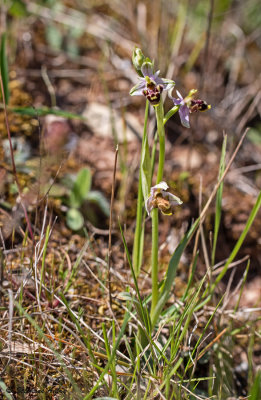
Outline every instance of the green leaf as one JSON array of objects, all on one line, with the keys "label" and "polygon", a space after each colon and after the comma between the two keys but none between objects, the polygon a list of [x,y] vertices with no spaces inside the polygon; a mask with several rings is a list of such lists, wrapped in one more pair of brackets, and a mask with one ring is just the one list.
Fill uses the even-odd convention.
[{"label": "green leaf", "polygon": [[64,186],[59,184],[53,183],[55,184],[51,185],[48,183],[46,184],[45,184],[42,190],[43,195],[44,194],[48,192],[48,195],[52,197],[59,198],[60,198],[67,195],[68,193],[68,189]]},{"label": "green leaf", "polygon": [[259,400],[261,397],[261,371],[258,371],[254,381],[254,383],[251,390],[249,400]]},{"label": "green leaf", "polygon": [[26,6],[24,2],[20,0],[13,0],[11,6],[8,11],[8,15],[9,14],[14,17],[24,17],[27,15],[27,11]]},{"label": "green leaf", "polygon": [[74,183],[72,191],[69,199],[69,203],[71,207],[77,208],[81,206],[83,202],[87,199],[88,192],[90,191],[91,185],[91,172],[88,168],[84,168],[79,171],[79,172]]},{"label": "green leaf", "polygon": [[104,214],[104,215],[108,217],[110,214],[110,206],[107,200],[103,194],[101,192],[97,191],[91,191],[87,193],[86,199],[87,201],[93,203],[97,205]]},{"label": "green leaf", "polygon": [[258,124],[256,128],[253,128],[249,129],[248,135],[248,139],[253,143],[256,145],[260,145],[261,143],[261,124]]},{"label": "green leaf", "polygon": [[233,249],[224,266],[213,284],[212,284],[210,292],[212,293],[217,285],[221,280],[224,276],[230,264],[232,263],[240,249],[251,226],[261,206],[261,191],[260,191],[255,204],[252,209],[248,219],[242,232]]},{"label": "green leaf", "polygon": [[[132,254],[132,259],[134,270],[138,277],[139,274],[143,259],[144,237],[144,226],[145,216],[143,211],[143,207],[144,201],[143,203],[142,176],[142,165],[139,173],[139,178],[138,195],[137,202],[136,225],[134,238],[134,242]],[[142,152],[143,154],[144,145],[147,129],[147,125],[149,110],[149,102],[150,101],[146,100],[146,104],[144,120],[144,124],[142,144]],[[150,166],[150,170],[152,171],[152,166]]]},{"label": "green leaf", "polygon": [[[86,118],[80,115],[75,114],[70,112],[52,108],[44,107],[39,108],[29,107],[13,106],[15,107],[8,107],[8,110],[21,115],[28,115],[34,117],[36,117],[48,115],[55,115],[70,119],[78,119],[86,122]],[[1,103],[0,105],[0,109],[3,109],[3,105]]]},{"label": "green leaf", "polygon": [[0,381],[0,388],[1,390],[8,400],[12,400],[13,398],[9,392],[9,388],[6,385],[1,379]]},{"label": "green leaf", "polygon": [[2,98],[4,95],[5,100],[5,103],[8,104],[10,95],[8,85],[9,81],[8,70],[8,64],[6,50],[6,33],[3,33],[1,38],[0,57],[0,66],[1,74],[3,85],[4,94],[2,92]]},{"label": "green leaf", "polygon": [[179,244],[171,257],[162,287],[160,294],[158,303],[151,317],[152,321],[152,327],[154,327],[157,322],[159,316],[164,306],[168,300],[170,292],[172,288],[173,283],[176,276],[177,269],[182,255],[189,241],[193,235],[199,224],[201,218],[197,218],[197,219],[194,223],[190,229],[185,235]]},{"label": "green leaf", "polygon": [[[214,265],[215,261],[215,257],[217,241],[220,223],[221,218],[222,204],[223,187],[224,183],[222,182],[219,187],[216,198],[216,206],[215,219],[214,232],[212,250],[212,265]],[[227,141],[227,137],[225,134],[222,147],[220,163],[219,170],[219,174],[218,179],[220,180],[224,172],[226,163],[225,164],[226,149]]]},{"label": "green leaf", "polygon": [[83,227],[84,223],[84,219],[80,211],[74,208],[70,208],[72,209],[69,209],[66,215],[66,222],[69,228],[73,230],[74,231],[80,230]]},{"label": "green leaf", "polygon": [[117,340],[114,345],[111,351],[111,355],[109,359],[107,364],[103,370],[103,371],[99,377],[95,385],[91,390],[83,399],[83,400],[87,400],[91,399],[96,390],[100,387],[101,383],[104,378],[105,374],[108,373],[109,370],[112,363],[115,359],[116,353],[121,340],[124,334],[127,324],[130,318],[129,309],[125,314],[121,329],[118,336]]},{"label": "green leaf", "polygon": [[47,40],[52,49],[57,50],[61,50],[63,38],[63,36],[60,30],[54,25],[48,25],[47,27],[46,34]]},{"label": "green leaf", "polygon": [[149,335],[151,331],[151,324],[150,317],[148,311],[148,310],[145,304],[143,304],[140,293],[137,280],[134,269],[132,264],[130,255],[124,235],[122,228],[119,221],[119,226],[124,246],[128,262],[131,269],[132,276],[134,281],[134,284],[137,296],[138,297],[137,302],[133,303],[136,305],[139,304],[139,308],[138,310],[140,318],[143,324],[144,333],[149,336]]},{"label": "green leaf", "polygon": [[142,150],[141,159],[141,171],[142,189],[144,200],[145,202],[148,197],[149,197],[151,181],[151,173],[152,175],[151,166],[151,161],[148,142],[148,138],[145,134]]}]

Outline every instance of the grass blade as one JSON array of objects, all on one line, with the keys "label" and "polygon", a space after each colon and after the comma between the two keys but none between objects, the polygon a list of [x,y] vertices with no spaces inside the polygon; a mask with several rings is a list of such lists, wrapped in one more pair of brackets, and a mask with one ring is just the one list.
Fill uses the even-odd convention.
[{"label": "grass blade", "polygon": [[226,273],[229,266],[232,263],[241,247],[246,236],[258,212],[261,205],[261,191],[260,191],[255,204],[251,212],[247,222],[244,229],[239,238],[224,267],[216,279],[211,288],[211,294],[215,288],[220,281]]},{"label": "grass blade", "polygon": [[180,259],[188,243],[198,226],[200,221],[200,216],[194,223],[190,229],[179,244],[174,252],[169,263],[164,282],[160,295],[158,303],[155,309],[151,319],[152,327],[156,324],[159,316],[162,310],[168,299],[176,274]]},{"label": "grass blade", "polygon": [[146,201],[149,195],[152,176],[151,165],[151,160],[148,142],[148,138],[146,133],[145,131],[145,136],[143,140],[142,148],[141,161],[141,175],[142,189],[144,201]]},{"label": "grass blade", "polygon": [[5,103],[8,104],[10,95],[9,91],[8,82],[9,84],[8,65],[6,51],[6,33],[3,33],[1,38],[0,57],[0,66],[2,79],[3,83],[3,87],[4,93],[2,93],[2,97],[3,95],[5,99]]},{"label": "grass blade", "polygon": [[[241,138],[238,144],[229,161],[227,166],[220,179],[219,179],[210,196],[200,215],[177,247],[173,255],[172,256],[167,270],[165,279],[162,288],[157,306],[155,308],[151,318],[152,328],[156,324],[162,310],[168,299],[172,286],[173,282],[175,278],[179,262],[184,250],[198,227],[199,223],[203,221],[206,215],[208,208],[217,192],[227,173],[247,133],[248,129],[246,129]],[[247,224],[249,229],[250,228],[249,223],[251,225],[256,214],[260,206],[261,202],[261,195],[259,195],[257,202],[252,211],[251,215]],[[227,269],[229,264],[234,258],[242,244],[247,232],[244,231],[239,239],[238,243],[240,246],[235,253],[233,249],[233,256],[231,260],[229,257],[229,262],[226,268]]]},{"label": "grass blade", "polygon": [[[67,111],[49,108],[47,107],[40,107],[40,108],[16,106],[12,107],[8,106],[8,111],[10,111],[17,114],[26,115],[33,117],[36,117],[50,115],[54,115],[59,116],[70,119],[78,119],[86,122],[86,118],[80,115],[72,113]],[[0,103],[0,109],[4,108],[3,104]]]},{"label": "grass blade", "polygon": [[258,371],[258,372],[255,378],[253,386],[251,390],[249,400],[259,400],[261,397],[261,371]]},{"label": "grass blade", "polygon": [[63,293],[66,294],[70,288],[73,282],[75,275],[83,257],[89,245],[89,241],[86,241],[86,242],[81,250],[79,255],[76,260],[72,268],[71,274],[68,280],[65,288]]},{"label": "grass blade", "polygon": [[133,278],[136,291],[138,298],[140,309],[140,311],[144,325],[146,329],[146,334],[149,335],[151,331],[151,326],[150,319],[147,308],[144,308],[144,307],[140,294],[136,277],[134,269],[132,264],[131,259],[126,242],[122,228],[120,224],[119,222],[119,224],[120,230],[123,242],[127,257],[128,262],[130,266]]},{"label": "grass blade", "polygon": [[100,376],[94,387],[92,389],[83,399],[83,400],[87,400],[91,399],[93,395],[99,387],[101,382],[103,379],[106,373],[108,372],[112,362],[115,360],[116,352],[118,348],[120,341],[121,340],[123,336],[128,322],[131,315],[127,312],[125,315],[121,330],[120,331],[119,335],[115,344],[111,352],[111,355],[106,366]]},{"label": "grass blade", "polygon": [[11,394],[10,395],[9,390],[5,384],[1,379],[0,382],[0,389],[4,395],[8,400],[13,400],[13,398]]},{"label": "grass blade", "polygon": [[81,392],[69,369],[67,367],[61,355],[55,348],[51,342],[46,336],[43,331],[37,323],[24,309],[16,300],[14,303],[20,314],[25,316],[26,318],[35,329],[38,333],[41,339],[45,341],[47,345],[51,350],[54,354],[57,359],[61,364],[67,376],[67,377],[71,384],[75,392],[75,394],[81,395]]},{"label": "grass blade", "polygon": [[[223,182],[222,182],[219,187],[218,191],[217,192],[216,201],[215,222],[214,228],[213,243],[212,253],[211,260],[213,266],[215,262],[215,257],[217,241],[221,217],[222,202],[223,186]],[[220,181],[220,179],[224,172],[225,168],[225,159],[226,151],[227,139],[227,135],[225,135],[224,138],[222,147],[220,163],[219,170],[219,174],[218,178]]]}]

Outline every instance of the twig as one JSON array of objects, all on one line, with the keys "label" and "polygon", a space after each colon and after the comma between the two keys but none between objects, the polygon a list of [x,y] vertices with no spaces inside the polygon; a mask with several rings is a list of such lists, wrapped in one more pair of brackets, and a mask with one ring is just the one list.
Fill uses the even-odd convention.
[{"label": "twig", "polygon": [[[197,361],[202,358],[204,354],[208,351],[208,349],[214,345],[227,331],[228,328],[227,327],[221,331],[207,346],[203,349],[199,355],[199,358],[198,356]],[[189,368],[192,367],[193,363],[190,363]]]},{"label": "twig", "polygon": [[[222,261],[215,266],[214,267],[213,275],[217,275],[222,271],[227,260],[228,259],[226,259]],[[229,265],[228,269],[230,269],[238,265],[239,265],[245,261],[249,259],[249,257],[251,256],[247,255],[246,256],[239,260],[234,262]]]},{"label": "twig", "polygon": [[44,64],[41,69],[41,71],[42,77],[49,92],[51,100],[51,104],[52,108],[55,108],[56,106],[56,97],[54,88],[50,80],[48,75],[46,66]]}]

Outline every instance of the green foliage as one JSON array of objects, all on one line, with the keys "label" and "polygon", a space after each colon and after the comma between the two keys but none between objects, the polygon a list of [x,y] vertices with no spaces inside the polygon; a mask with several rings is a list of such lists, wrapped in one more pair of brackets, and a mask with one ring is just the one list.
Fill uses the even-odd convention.
[{"label": "green foliage", "polygon": [[147,179],[148,175],[145,171],[149,171],[149,175],[152,176],[152,168],[147,165],[147,160],[150,158],[149,151],[147,148],[147,126],[149,110],[149,102],[147,99],[146,104],[144,122],[143,136],[142,143],[142,157],[143,161],[139,173],[139,181],[138,194],[137,205],[136,226],[134,240],[132,256],[132,260],[135,273],[138,277],[140,270],[141,266],[143,257],[144,235],[144,221],[145,219],[143,209],[143,204],[147,197],[145,193],[149,194],[151,180],[148,185]]},{"label": "green foliage", "polygon": [[4,96],[6,104],[8,104],[10,95],[9,90],[8,84],[9,82],[8,70],[8,66],[6,48],[6,33],[3,33],[1,38],[0,53],[0,68],[3,85],[3,87],[4,93],[0,93]]},{"label": "green foliage", "polygon": [[126,312],[124,318],[118,337],[114,344],[110,354],[111,354],[106,366],[105,367],[99,377],[95,385],[92,389],[83,399],[83,400],[87,400],[91,399],[93,395],[99,387],[101,382],[104,378],[105,374],[110,370],[111,365],[115,359],[118,348],[121,340],[124,334],[126,328],[129,321],[130,316],[129,312]]},{"label": "green foliage", "polygon": [[[223,183],[222,181],[218,190],[216,198],[216,207],[215,218],[214,235],[213,239],[212,258],[212,265],[214,265],[215,260],[215,256],[217,241],[220,223],[221,217],[222,201],[223,187]],[[219,175],[218,178],[221,179],[225,169],[225,158],[226,154],[227,136],[225,136],[223,142],[222,150],[221,155],[219,171]]]},{"label": "green foliage", "polygon": [[[72,175],[67,176],[67,178],[63,180],[64,184],[68,187],[69,191],[68,196],[66,203],[69,207],[69,208],[66,214],[66,222],[69,228],[75,231],[80,230],[84,225],[84,215],[88,218],[93,222],[94,215],[94,211],[89,207],[93,205],[100,210],[107,218],[110,212],[110,208],[109,204],[107,200],[101,192],[97,191],[91,191],[91,185],[92,181],[91,176],[91,171],[87,168],[82,168],[78,173],[75,179]],[[85,210],[83,208],[84,204],[88,205]]]},{"label": "green foliage", "polygon": [[198,218],[184,237],[177,247],[172,256],[169,263],[165,276],[164,282],[159,296],[159,300],[157,305],[152,316],[152,326],[155,326],[161,313],[161,312],[167,301],[175,278],[180,259],[188,243],[195,231],[199,224],[199,218]]},{"label": "green foliage", "polygon": [[9,392],[9,390],[6,385],[1,379],[0,381],[0,389],[4,395],[8,400],[12,400],[13,398]]},{"label": "green foliage", "polygon": [[107,200],[101,192],[97,191],[91,191],[87,193],[86,199],[89,204],[96,204],[106,217],[109,217],[110,212],[110,208],[109,204]]},{"label": "green foliage", "polygon": [[79,171],[79,172],[74,183],[69,199],[69,205],[72,207],[77,208],[81,206],[84,200],[86,200],[87,195],[90,190],[91,186],[91,172],[88,168],[84,168]]},{"label": "green foliage", "polygon": [[261,397],[261,371],[259,370],[256,375],[253,386],[250,392],[249,400],[259,400]]},{"label": "green foliage", "polygon": [[241,247],[250,228],[261,206],[261,191],[260,191],[255,204],[252,209],[248,219],[242,232],[232,251],[225,264],[222,270],[217,277],[215,281],[212,285],[210,289],[211,292],[213,293],[217,285],[221,280],[224,276],[229,266],[233,261],[241,248]]},{"label": "green foliage", "polygon": [[257,145],[260,145],[261,143],[261,124],[259,124],[255,127],[257,128],[251,128],[248,133],[248,139],[252,141],[251,142]]},{"label": "green foliage", "polygon": [[[218,284],[237,257],[247,234],[261,206],[261,194],[259,195],[241,235],[218,275],[211,267],[198,282],[199,247],[195,247],[189,270],[187,283],[179,298],[173,290],[181,258],[191,239],[208,215],[204,214],[194,222],[176,248],[165,270],[160,271],[161,281],[157,280],[158,298],[156,307],[150,315],[151,289],[137,278],[141,268],[143,255],[145,216],[144,201],[149,195],[157,147],[161,142],[154,141],[152,155],[150,152],[146,130],[149,106],[147,101],[140,168],[140,176],[135,239],[131,262],[129,231],[125,239],[121,225],[120,229],[126,256],[134,283],[133,288],[127,286],[126,292],[120,294],[113,288],[111,310],[114,318],[113,322],[99,309],[95,323],[89,325],[89,316],[84,315],[85,304],[80,303],[82,297],[89,299],[88,285],[83,297],[76,289],[75,277],[87,254],[91,253],[91,269],[95,263],[103,265],[105,272],[97,266],[97,281],[103,284],[107,277],[106,262],[98,261],[92,242],[88,240],[70,265],[70,246],[66,247],[65,255],[60,265],[61,282],[49,292],[47,265],[53,262],[51,284],[55,281],[55,269],[58,270],[55,257],[51,258],[49,238],[53,229],[48,225],[44,243],[40,242],[42,253],[35,272],[35,288],[39,290],[39,310],[45,307],[45,303],[57,298],[57,289],[63,291],[59,298],[62,309],[57,310],[60,314],[60,325],[57,331],[54,311],[48,305],[48,313],[36,313],[30,306],[27,311],[19,304],[26,301],[26,293],[21,290],[19,303],[14,304],[23,321],[27,320],[34,334],[33,339],[37,344],[37,337],[51,352],[52,365],[63,374],[72,388],[67,398],[91,399],[96,394],[95,400],[138,399],[162,398],[180,400],[202,399],[206,398],[223,399],[236,395],[234,371],[234,360],[231,356],[237,333],[241,332],[245,343],[249,335],[249,319],[243,325],[241,318],[237,319],[236,314],[249,266],[248,262],[234,313],[219,307],[229,294],[218,293]],[[108,217],[110,209],[108,202],[101,192],[92,190],[91,170],[83,167],[77,175],[68,175],[66,179],[52,185],[47,194],[62,199],[68,227],[74,231],[82,230],[86,218],[91,218],[97,209]],[[185,68],[192,69],[206,43],[204,38],[211,2],[205,0],[198,2],[185,0],[177,4],[179,14],[176,19],[174,40],[169,51],[172,55],[171,62],[186,49],[179,46],[188,27],[192,38],[196,43],[190,57],[184,61]],[[71,3],[63,0],[38,0],[39,7],[49,7],[50,17],[45,27],[47,43],[58,52],[64,50],[73,57],[79,54],[79,38],[83,32],[81,26],[68,26],[54,13],[63,13],[69,18],[74,15]],[[213,230],[213,243],[208,250],[211,259],[210,267],[214,266],[222,208],[223,184],[221,180],[226,167],[226,137],[223,144],[218,177],[219,187],[216,193],[215,224]],[[259,400],[261,396],[261,372],[257,370],[256,377],[251,362],[254,349],[255,331],[248,349],[249,389],[248,396],[250,400]],[[7,111],[23,115],[40,116],[50,114],[85,120],[81,116],[52,108],[15,107],[9,106]],[[235,3],[230,0],[215,1],[211,35],[211,42],[219,30],[225,14],[231,15]],[[247,6],[239,8],[244,24],[241,30],[257,27],[260,19],[258,0],[249,0]],[[6,101],[9,101],[8,78],[8,68],[6,52],[6,34],[2,35],[0,46],[0,64]],[[27,13],[26,0],[6,0],[8,17],[25,17]],[[18,141],[16,145],[15,158],[19,173],[21,167],[29,157],[26,147],[18,148]],[[248,132],[248,140],[257,145],[261,144],[259,123]],[[43,372],[48,355],[43,347],[43,353],[36,353],[37,372]],[[78,387],[78,370],[81,378],[93,368],[96,377],[87,379]],[[12,398],[6,383],[0,379],[0,390],[7,399]],[[175,105],[160,121],[162,126],[179,108]],[[125,363],[119,358],[123,355],[130,358],[122,373],[116,368]],[[158,29],[167,38],[169,21]],[[105,47],[101,45],[105,56],[112,57],[107,40]],[[17,186],[8,182],[10,195],[18,192]],[[182,171],[179,176],[180,182],[186,181],[190,173]],[[44,319],[42,326],[38,322],[45,315],[53,319],[50,324]],[[82,6],[90,13],[94,2]],[[150,260],[147,260],[141,274],[146,274]],[[95,299],[102,308],[107,299]],[[17,324],[18,319],[8,315],[13,325]],[[74,351],[80,348],[79,357],[74,360]],[[37,285],[37,271],[41,273],[40,285]],[[59,334],[66,331],[66,341],[60,338]],[[227,322],[232,313],[234,318],[230,327]],[[29,337],[29,331],[23,322],[25,334]],[[28,354],[25,361],[29,364],[32,354]],[[103,7],[103,2],[98,6],[99,14]],[[167,9],[168,0],[161,2]],[[70,353],[70,343],[76,346]],[[127,306],[121,304],[120,300],[126,300]],[[73,361],[79,363],[74,371]],[[67,324],[66,311],[71,321]],[[221,329],[225,331],[224,336],[220,337]],[[4,154],[8,155],[3,141]],[[11,314],[12,302],[10,301],[9,314]],[[14,362],[9,356],[8,365]],[[25,239],[22,249],[28,245]],[[107,296],[105,284],[103,295]],[[211,371],[206,377],[205,369]],[[51,336],[46,335],[46,326]],[[116,2],[113,9],[116,14]],[[123,334],[128,327],[128,334]],[[41,270],[37,269],[42,263]]]},{"label": "green foliage", "polygon": [[36,319],[32,318],[30,314],[28,314],[22,306],[16,301],[15,302],[15,306],[18,311],[20,315],[22,315],[27,319],[30,324],[36,331],[39,336],[46,344],[51,350],[60,363],[63,368],[64,372],[67,376],[67,377],[71,384],[75,393],[77,395],[81,394],[80,390],[70,371],[64,362],[63,358],[59,352],[56,349],[52,343],[46,336],[41,326],[37,323]]},{"label": "green foliage", "polygon": [[148,142],[148,138],[146,133],[145,135],[144,142],[142,149],[141,160],[141,173],[142,187],[144,202],[149,197],[151,182],[152,177],[151,164],[151,160]]},{"label": "green foliage", "polygon": [[24,2],[25,1],[19,0],[12,0],[11,5],[8,10],[9,15],[10,15],[14,17],[21,18],[26,16],[27,15],[27,11],[26,6]]},{"label": "green foliage", "polygon": [[261,22],[260,4],[259,0],[249,0],[247,3],[247,7],[244,7],[244,11],[242,14],[243,18],[244,16],[243,23],[244,27],[247,33],[251,33],[253,30],[258,29],[260,28]]},{"label": "green foliage", "polygon": [[66,217],[66,222],[69,228],[74,231],[78,231],[79,230],[83,227],[84,223],[84,219],[82,214],[78,209],[74,208],[70,208],[67,212]]},{"label": "green foliage", "polygon": [[78,119],[86,122],[86,118],[80,115],[69,112],[66,111],[53,108],[43,107],[38,108],[30,107],[16,106],[8,107],[8,111],[9,110],[17,114],[26,115],[30,116],[35,117],[50,115],[55,115],[70,119]]},{"label": "green foliage", "polygon": [[[121,225],[119,224],[120,229],[123,242],[129,265],[131,269],[132,276],[134,281],[135,288],[138,299],[135,299],[134,302],[135,306],[137,306],[138,313],[141,319],[142,325],[144,328],[144,333],[149,336],[151,331],[151,323],[148,311],[146,306],[143,302],[140,293],[137,280],[128,249],[127,245]],[[125,295],[126,297],[126,292]]]},{"label": "green foliage", "polygon": [[[211,3],[209,0],[202,0],[200,1],[194,1],[188,9],[188,21],[190,29],[188,33],[189,37],[193,42],[197,41],[202,33],[206,31],[207,25],[207,21],[208,15],[210,11]],[[230,10],[232,4],[232,0],[220,0],[214,3],[214,17],[212,21],[214,31],[218,29],[223,22],[224,18],[223,19],[224,14]]]},{"label": "green foliage", "polygon": [[[73,26],[69,26],[64,24],[57,23],[53,21],[48,24],[45,31],[46,35],[46,39],[51,48],[57,51],[65,50],[69,56],[73,58],[79,55],[79,50],[78,39],[84,34],[84,30],[81,24]],[[59,14],[64,12],[64,3],[61,1],[47,1],[48,5],[53,15]],[[79,17],[78,13],[75,18]]]},{"label": "green foliage", "polygon": [[49,24],[46,30],[46,37],[48,42],[52,49],[57,50],[61,50],[63,39],[63,35],[61,31],[56,25],[52,24]]}]

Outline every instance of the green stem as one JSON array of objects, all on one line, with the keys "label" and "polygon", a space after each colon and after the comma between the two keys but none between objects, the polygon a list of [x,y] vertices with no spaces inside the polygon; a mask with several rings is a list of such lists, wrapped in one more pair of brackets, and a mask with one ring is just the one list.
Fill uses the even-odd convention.
[{"label": "green stem", "polygon": [[163,178],[164,167],[165,159],[165,140],[164,119],[164,113],[162,100],[156,109],[155,108],[156,114],[157,124],[157,128],[159,140],[159,147],[160,145],[159,152],[159,159],[157,177],[157,184],[161,182]]},{"label": "green stem", "polygon": [[[155,159],[156,151],[158,140],[158,132],[156,131],[154,138],[153,149],[152,147],[151,165],[151,172],[152,170],[151,176],[153,176],[154,171]],[[179,106],[175,106],[170,110],[169,110],[167,114],[164,116],[163,123],[164,126],[171,117],[179,110]]]},{"label": "green stem", "polygon": [[151,312],[152,316],[158,302],[158,297],[159,293],[158,288],[158,210],[159,209],[155,208],[151,211],[152,225],[152,251],[151,258],[152,268],[151,272],[152,284],[152,295]]},{"label": "green stem", "polygon": [[[151,315],[153,315],[155,309],[158,302],[159,293],[158,286],[158,209],[156,208],[151,211],[152,223],[152,262],[151,260],[152,268],[151,276],[152,278],[152,294]],[[159,141],[159,157],[157,177],[157,184],[162,181],[163,177],[164,166],[165,158],[165,143],[164,118],[164,112],[162,99],[160,103],[155,109],[156,116],[157,122],[157,129]]]},{"label": "green stem", "polygon": [[178,105],[174,106],[171,110],[168,111],[163,120],[163,124],[165,125],[168,120],[179,110],[180,106]]},{"label": "green stem", "polygon": [[[143,242],[144,238],[143,239],[144,232],[142,228],[143,222],[143,198],[142,187],[141,170],[140,166],[139,176],[138,197],[137,202],[136,225],[134,240],[133,253],[132,260],[134,269],[136,276],[138,276],[140,269],[142,257],[141,256],[143,246]],[[146,104],[143,134],[142,142],[142,146],[141,155],[143,150],[145,142],[145,137],[147,133],[147,126],[149,107],[149,102],[147,99]]]}]

